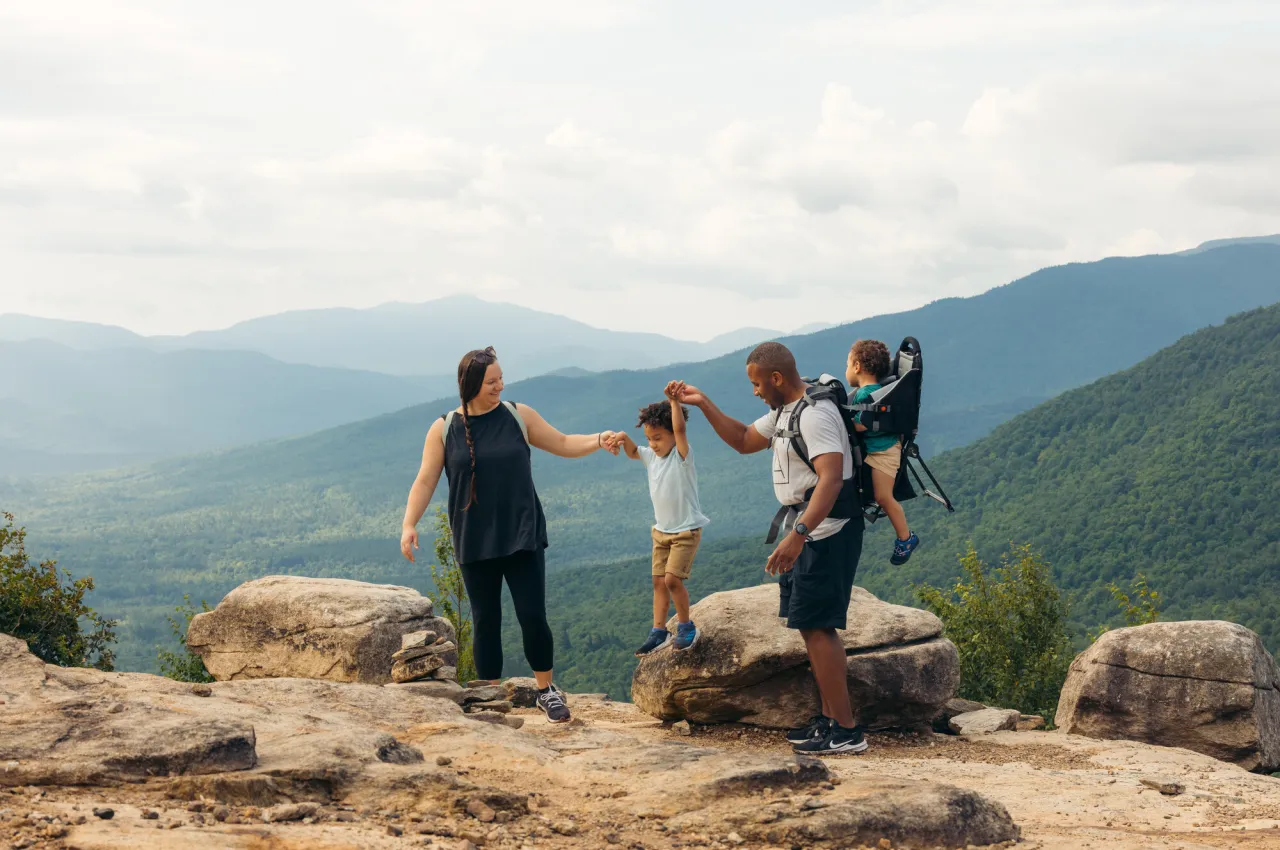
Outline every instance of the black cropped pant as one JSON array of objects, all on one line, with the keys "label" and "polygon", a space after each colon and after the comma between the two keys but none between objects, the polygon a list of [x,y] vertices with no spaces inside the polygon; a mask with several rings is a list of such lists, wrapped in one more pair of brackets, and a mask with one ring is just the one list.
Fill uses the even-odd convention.
[{"label": "black cropped pant", "polygon": [[546,617],[545,596],[545,550],[521,551],[507,556],[459,565],[470,602],[473,626],[473,652],[478,679],[498,679],[502,676],[501,613],[502,584],[504,579],[510,589],[517,618],[521,628],[525,655],[533,671],[551,671],[553,664],[553,636]]}]

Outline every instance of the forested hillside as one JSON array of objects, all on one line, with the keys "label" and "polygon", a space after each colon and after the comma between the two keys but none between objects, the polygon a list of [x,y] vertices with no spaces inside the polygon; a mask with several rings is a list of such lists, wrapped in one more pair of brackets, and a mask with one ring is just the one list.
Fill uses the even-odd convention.
[{"label": "forested hillside", "polygon": [[[238,582],[275,571],[426,584],[421,573],[401,563],[395,545],[400,516],[429,422],[452,403],[446,399],[307,437],[155,465],[146,469],[39,483],[16,481],[0,486],[0,502],[30,527],[32,550],[63,559],[75,571],[98,579],[97,603],[110,615],[128,615],[120,661],[126,666],[150,663],[152,643],[166,635],[162,613],[187,593],[214,601]],[[788,340],[805,371],[839,370],[852,339],[869,335],[894,342],[909,333],[923,340],[927,363],[923,443],[941,445],[965,443],[1044,397],[1132,364],[1185,333],[1235,310],[1280,299],[1280,245],[1241,245],[1185,256],[1120,259],[1049,269],[975,298],[942,300],[925,308]],[[605,455],[569,462],[538,454],[535,471],[551,524],[551,569],[605,564],[645,553],[650,509],[639,464]],[[576,378],[545,377],[511,385],[506,397],[531,404],[563,430],[589,431],[632,426],[636,408],[658,397],[664,380],[677,376],[699,385],[733,414],[752,418],[765,410],[745,381],[741,353],[707,362],[653,372],[613,372]],[[732,456],[696,417],[692,429],[711,540],[758,534],[773,509],[765,458]],[[976,514],[964,511],[933,531],[941,510],[918,501],[911,509],[929,538],[916,566],[932,577],[948,573],[953,539]],[[983,493],[969,464],[991,462],[968,454],[938,463],[944,481],[962,503]],[[981,535],[1004,533],[986,523],[973,529]]]}]

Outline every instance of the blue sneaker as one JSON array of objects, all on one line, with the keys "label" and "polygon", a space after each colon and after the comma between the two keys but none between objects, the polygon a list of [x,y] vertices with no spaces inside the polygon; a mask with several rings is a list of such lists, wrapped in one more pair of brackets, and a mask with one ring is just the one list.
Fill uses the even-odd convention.
[{"label": "blue sneaker", "polygon": [[906,563],[915,549],[920,545],[920,540],[913,531],[906,540],[900,539],[896,540],[892,556],[890,560],[893,565],[901,565]]},{"label": "blue sneaker", "polygon": [[697,628],[691,620],[689,623],[677,623],[677,631],[673,643],[675,650],[686,650],[693,646],[697,638]]},{"label": "blue sneaker", "polygon": [[637,657],[645,655],[665,645],[670,638],[670,632],[663,628],[653,627],[647,639],[644,643],[635,653]]}]

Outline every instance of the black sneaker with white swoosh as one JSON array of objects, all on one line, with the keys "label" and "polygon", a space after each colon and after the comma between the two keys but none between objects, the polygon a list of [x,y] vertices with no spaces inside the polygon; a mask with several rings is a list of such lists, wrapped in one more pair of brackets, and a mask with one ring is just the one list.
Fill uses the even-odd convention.
[{"label": "black sneaker with white swoosh", "polygon": [[795,752],[813,755],[851,753],[855,754],[865,752],[868,748],[861,726],[846,728],[835,722],[830,722],[822,734],[803,742],[794,744],[793,748]]}]

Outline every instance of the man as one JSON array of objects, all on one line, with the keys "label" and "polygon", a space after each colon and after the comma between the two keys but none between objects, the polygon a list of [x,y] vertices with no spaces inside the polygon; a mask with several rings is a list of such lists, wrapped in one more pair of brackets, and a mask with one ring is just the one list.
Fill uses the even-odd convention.
[{"label": "man", "polygon": [[853,477],[853,460],[841,412],[830,399],[802,406],[797,430],[810,458],[807,464],[787,430],[793,411],[807,393],[790,350],[777,342],[759,344],[748,356],[746,370],[756,396],[762,399],[772,410],[749,426],[724,414],[698,388],[681,385],[681,401],[699,408],[722,440],[741,454],[756,453],[772,446],[774,492],[782,506],[794,506],[798,517],[783,533],[766,566],[767,573],[780,576],[780,616],[785,617],[787,627],[801,632],[821,697],[822,713],[804,726],[788,731],[787,737],[797,751],[808,753],[859,753],[868,749],[862,730],[855,722],[849,699],[845,650],[836,630],[844,628],[863,537],[863,520],[856,504],[852,510],[841,496],[846,480]]}]

